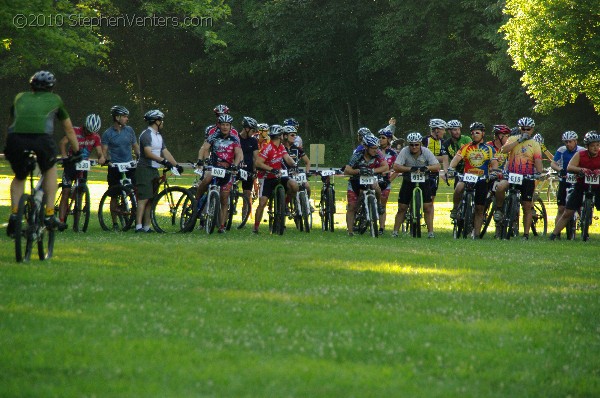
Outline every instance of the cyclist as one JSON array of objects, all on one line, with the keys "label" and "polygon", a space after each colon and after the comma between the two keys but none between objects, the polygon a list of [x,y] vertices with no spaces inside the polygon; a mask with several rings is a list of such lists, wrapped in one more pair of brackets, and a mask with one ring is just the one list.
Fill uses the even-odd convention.
[{"label": "cyclist", "polygon": [[136,169],[137,191],[137,196],[138,202],[136,214],[136,233],[143,232],[150,233],[155,231],[150,228],[151,222],[151,201],[157,193],[159,174],[158,169],[162,165],[167,168],[176,167],[179,173],[183,173],[183,168],[179,166],[165,145],[163,138],[160,132],[164,126],[164,113],[156,109],[145,113],[144,118],[148,125],[146,129],[141,132],[139,139],[139,145],[141,149],[139,161]]},{"label": "cyclist", "polygon": [[[567,167],[567,171],[571,173],[590,175],[600,175],[600,134],[596,131],[589,131],[584,137],[583,143],[587,149],[575,153],[571,159]],[[582,205],[584,193],[589,187],[585,184],[583,176],[578,176],[577,181],[573,190],[568,196],[564,212],[561,217],[556,223],[555,229],[550,236],[550,240],[555,240],[562,230],[573,216],[574,212],[580,209]],[[595,192],[595,208],[600,211],[600,185],[593,188]]]},{"label": "cyclist", "polygon": [[[348,163],[344,168],[344,174],[350,176],[347,189],[347,196],[348,206],[346,218],[347,223],[348,235],[353,237],[353,229],[358,200],[361,190],[368,188],[364,185],[360,185],[360,172],[366,168],[371,169],[376,176],[385,173],[389,170],[389,166],[386,161],[385,156],[379,149],[379,140],[371,134],[367,134],[363,139],[362,145],[362,149],[354,151]],[[378,213],[383,215],[384,211],[381,201],[381,190],[378,183],[374,183],[372,187],[375,191],[378,204]]]},{"label": "cyclist", "polygon": [[[443,159],[442,164],[446,174],[445,177],[446,183],[448,180],[447,174],[449,161],[455,157],[456,153],[460,150],[462,146],[471,142],[471,138],[461,134],[462,123],[458,120],[454,119],[447,122],[447,129],[450,134],[449,138],[442,142],[442,147]],[[463,173],[464,169],[463,163],[459,163],[456,167],[456,172]],[[454,180],[454,187],[456,188],[458,181]]]},{"label": "cyclist", "polygon": [[251,196],[252,191],[256,177],[256,173],[255,160],[258,154],[259,148],[259,144],[257,139],[254,135],[259,126],[254,118],[245,116],[242,121],[243,128],[240,132],[240,144],[243,154],[243,168],[248,174],[248,180],[242,180],[242,186],[243,194],[247,197],[250,204],[252,203]]},{"label": "cyclist", "polygon": [[[215,114],[216,118],[216,123],[213,125],[207,126],[205,130],[205,139],[208,139],[208,137],[216,132],[219,128],[219,117],[226,114],[229,115],[230,113],[230,109],[227,105],[221,104],[216,106],[213,110]],[[239,138],[239,134],[236,129],[232,128],[230,134],[235,137]]]},{"label": "cyclist", "polygon": [[303,146],[303,141],[299,134],[298,135],[299,127],[299,123],[296,119],[292,118],[289,118],[285,119],[282,126],[284,127],[289,126],[294,127],[296,130],[296,134],[295,138],[294,143],[297,147],[302,148]]},{"label": "cyclist", "polygon": [[[101,139],[98,133],[101,127],[101,119],[99,115],[95,114],[91,114],[86,117],[83,127],[74,127],[75,132],[83,160],[88,160],[92,152],[95,148],[97,154],[99,163],[103,165],[105,161],[101,144]],[[62,191],[61,202],[59,205],[59,221],[64,222],[68,204],[68,199],[70,195],[72,182],[76,178],[77,172],[75,163],[65,161],[62,179],[63,190]],[[63,137],[59,143],[60,152],[63,158],[73,155],[72,147],[67,155],[67,149],[68,141],[67,137]],[[87,181],[87,171],[83,171],[83,179]]]},{"label": "cyclist", "polygon": [[257,128],[259,133],[257,138],[258,140],[259,151],[263,149],[268,143],[270,139],[269,138],[269,125],[266,123],[260,123]]},{"label": "cyclist", "polygon": [[387,213],[386,207],[391,189],[391,184],[398,174],[393,171],[393,165],[397,157],[398,153],[392,148],[391,144],[393,137],[393,133],[388,127],[379,130],[379,141],[380,149],[384,155],[386,161],[390,170],[382,175],[379,181],[379,185],[381,190],[381,203],[384,211],[380,217],[380,224],[379,233],[381,236],[384,232]]},{"label": "cyclist", "polygon": [[551,161],[553,160],[553,156],[549,150],[547,148],[544,143],[544,139],[542,135],[538,133],[533,136],[533,139],[539,143],[543,155],[545,155],[547,160]]},{"label": "cyclist", "polygon": [[[118,105],[114,105],[111,109],[111,113],[113,120],[113,125],[106,130],[102,135],[101,141],[103,153],[108,165],[107,181],[109,187],[119,185],[122,177],[118,167],[114,166],[114,163],[124,163],[133,161],[132,151],[138,159],[140,152],[135,133],[131,127],[127,125],[129,118],[129,111],[125,107]],[[130,179],[133,185],[136,186],[135,175],[135,169],[131,168],[126,171],[126,178]],[[111,197],[110,206],[111,215],[115,213],[117,204]],[[118,224],[113,224],[113,229],[117,231],[119,228]]]},{"label": "cyclist", "polygon": [[566,182],[567,168],[568,165],[573,156],[578,152],[585,150],[585,148],[578,145],[577,142],[578,136],[576,132],[572,131],[566,131],[561,138],[564,145],[558,148],[551,163],[551,168],[559,173],[559,182],[556,196],[558,209],[555,224],[557,224],[565,209],[567,194],[567,190],[572,185]]},{"label": "cyclist", "polygon": [[[274,189],[277,185],[284,161],[289,166],[293,166],[294,162],[287,152],[285,147],[282,142],[282,126],[276,124],[270,126],[269,133],[270,141],[259,153],[256,160],[256,165],[258,172],[258,177],[261,182],[259,203],[256,210],[254,227],[251,233],[258,234],[260,222],[262,219],[264,209]],[[281,177],[281,183],[284,187],[287,193],[286,202],[289,203],[298,191],[298,186],[296,182],[288,177]]]},{"label": "cyclist", "polygon": [[[485,127],[483,123],[475,122],[470,125],[472,142],[465,145],[458,151],[450,163],[448,168],[449,178],[456,173],[455,168],[462,161],[464,161],[464,172],[486,178],[478,181],[475,186],[475,206],[474,229],[473,239],[478,239],[483,221],[484,212],[488,189],[488,181],[489,169],[494,170],[498,168],[498,163],[495,157],[495,151],[493,147],[484,143]],[[461,181],[455,184],[455,189],[453,199],[453,207],[450,214],[451,219],[455,219],[457,215],[457,210],[463,195],[465,186],[464,182]]]},{"label": "cyclist", "polygon": [[[510,173],[520,174],[526,176],[543,172],[541,149],[539,143],[532,139],[535,123],[533,119],[529,117],[524,117],[518,120],[518,127],[522,134],[510,136],[500,151],[509,155],[506,164],[506,170]],[[529,240],[529,232],[532,220],[532,200],[535,187],[535,180],[524,180],[520,188],[521,194],[521,203],[523,210],[524,218],[524,229],[523,240]],[[497,207],[494,213],[494,218],[495,222],[499,222],[503,219],[502,208],[509,184],[507,180],[503,180],[498,184],[495,196]]]},{"label": "cyclist", "polygon": [[[300,160],[304,162],[306,177],[309,178],[310,174],[310,160],[304,151],[302,147],[300,147],[296,144],[297,132],[296,127],[288,125],[282,127],[283,135],[283,143],[287,150],[288,154],[294,161],[297,166]],[[311,194],[310,185],[305,182],[305,186],[308,198],[310,198]],[[311,212],[314,211],[312,204],[310,204]]]},{"label": "cyclist", "polygon": [[[244,157],[239,138],[232,134],[233,129],[232,126],[233,118],[228,114],[222,114],[218,119],[218,128],[204,143],[199,151],[201,155],[198,161],[198,165],[202,165],[208,163],[213,166],[237,171]],[[225,224],[228,217],[228,211],[229,195],[232,184],[232,178],[219,178],[220,194],[221,205],[219,233],[225,233]],[[197,190],[197,200],[206,192],[209,185],[212,181],[212,172],[207,170]]]},{"label": "cyclist", "polygon": [[[447,125],[445,121],[441,119],[431,119],[429,123],[430,131],[430,135],[423,139],[422,143],[424,147],[429,149],[434,155],[440,164],[443,164],[444,158],[444,154],[442,146],[442,141]],[[432,189],[431,193],[432,197],[432,203],[434,202],[439,184],[439,171],[431,173],[429,177],[432,182]]]},{"label": "cyclist", "polygon": [[56,82],[56,77],[49,71],[38,71],[29,80],[31,91],[17,94],[10,109],[9,127],[6,135],[5,155],[8,160],[15,175],[10,185],[11,209],[7,230],[7,235],[12,236],[14,232],[19,202],[25,190],[25,181],[28,175],[27,164],[28,159],[24,155],[24,151],[29,150],[34,151],[37,157],[37,161],[43,176],[43,190],[46,195],[45,217],[44,222],[47,227],[62,230],[66,229],[66,225],[58,220],[54,214],[54,204],[57,188],[57,169],[55,165],[58,152],[53,136],[55,119],[60,120],[67,138],[76,154],[75,158],[80,157],[79,145],[68,113],[60,96],[52,92]]},{"label": "cyclist", "polygon": [[495,152],[495,156],[498,164],[498,168],[503,169],[507,159],[507,154],[501,152],[501,148],[506,142],[511,133],[511,129],[506,125],[494,125],[492,131],[494,135],[494,139],[486,143],[494,148]]},{"label": "cyclist", "polygon": [[357,132],[358,145],[353,152],[357,153],[356,152],[364,150],[363,141],[365,137],[365,136],[369,135],[374,136],[372,132],[366,127],[360,127]]},{"label": "cyclist", "polygon": [[[439,172],[441,166],[439,161],[430,149],[422,145],[423,137],[419,132],[412,132],[408,134],[406,141],[409,144],[401,150],[398,155],[394,164],[395,171],[404,175],[398,198],[398,209],[395,219],[394,229],[392,236],[397,238],[399,229],[405,219],[406,213],[412,198],[412,192],[416,184],[410,181],[410,172],[414,171],[431,172]],[[428,238],[434,238],[433,219],[434,206],[433,205],[432,193],[433,181],[428,180],[428,183],[423,184],[421,188],[423,192],[423,208],[428,231]]]}]

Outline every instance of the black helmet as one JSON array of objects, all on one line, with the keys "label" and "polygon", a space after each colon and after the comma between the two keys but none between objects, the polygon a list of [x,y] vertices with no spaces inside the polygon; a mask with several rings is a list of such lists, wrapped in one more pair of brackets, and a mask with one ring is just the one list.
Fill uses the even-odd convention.
[{"label": "black helmet", "polygon": [[243,119],[242,123],[244,128],[248,128],[256,130],[258,128],[258,124],[256,120],[253,118],[245,116]]},{"label": "black helmet", "polygon": [[474,122],[470,125],[470,129],[471,131],[476,130],[480,130],[484,131],[485,130],[485,126],[483,123],[479,122]]},{"label": "black helmet", "polygon": [[48,90],[52,89],[56,82],[56,78],[51,72],[47,71],[38,71],[30,78],[29,82],[33,90]]},{"label": "black helmet", "polygon": [[111,114],[113,117],[118,116],[127,116],[129,115],[129,111],[124,106],[116,105],[111,108]]}]

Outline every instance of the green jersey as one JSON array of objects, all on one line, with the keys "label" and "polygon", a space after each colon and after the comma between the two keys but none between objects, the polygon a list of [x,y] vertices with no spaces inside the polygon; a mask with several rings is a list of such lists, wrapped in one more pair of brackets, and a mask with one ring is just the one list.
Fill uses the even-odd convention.
[{"label": "green jersey", "polygon": [[54,134],[54,122],[56,118],[62,121],[68,119],[69,115],[60,96],[51,92],[42,91],[36,92],[23,92],[16,95],[11,111],[13,122],[8,131],[10,133],[35,134]]}]

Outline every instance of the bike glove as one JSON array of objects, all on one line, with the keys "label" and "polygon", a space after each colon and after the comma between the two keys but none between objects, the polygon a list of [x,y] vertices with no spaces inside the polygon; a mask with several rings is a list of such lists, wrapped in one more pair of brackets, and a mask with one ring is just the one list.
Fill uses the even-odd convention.
[{"label": "bike glove", "polygon": [[196,161],[196,166],[199,167],[203,166],[204,165],[204,161],[202,159],[198,159],[197,163]]},{"label": "bike glove", "polygon": [[182,174],[184,169],[183,168],[181,165],[176,165],[175,167],[180,175],[181,174]]},{"label": "bike glove", "polygon": [[166,159],[163,159],[160,163],[166,167],[164,168],[170,169],[174,166]]},{"label": "bike glove", "polygon": [[419,171],[423,172],[427,172],[428,170],[427,166],[423,166],[419,168]]},{"label": "bike glove", "polygon": [[414,166],[412,167],[411,167],[410,171],[413,172],[419,171],[419,167],[415,166]]},{"label": "bike glove", "polygon": [[73,163],[77,163],[81,161],[83,159],[83,155],[81,150],[80,150],[76,152],[69,158],[69,161]]},{"label": "bike glove", "polygon": [[451,168],[448,168],[447,172],[447,176],[450,177],[454,177],[456,172],[455,169],[450,167]]}]

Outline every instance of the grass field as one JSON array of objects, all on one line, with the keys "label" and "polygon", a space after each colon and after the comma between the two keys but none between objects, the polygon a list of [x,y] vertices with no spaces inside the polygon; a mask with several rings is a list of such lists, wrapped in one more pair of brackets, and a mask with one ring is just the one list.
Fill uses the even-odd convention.
[{"label": "grass field", "polygon": [[[527,241],[453,241],[448,218],[447,188],[443,186],[436,212],[436,239],[347,237],[344,231],[343,201],[338,203],[339,233],[322,233],[316,216],[314,232],[302,234],[289,225],[284,236],[269,236],[263,224],[261,236],[251,235],[249,229],[209,237],[197,231],[184,235],[143,235],[101,232],[94,214],[88,234],[62,233],[58,236],[54,260],[15,264],[12,240],[0,237],[0,397],[256,397],[273,396],[386,397],[600,397],[600,235],[596,224],[590,242],[550,242],[540,237]],[[8,218],[8,175],[0,176],[0,218]],[[93,210],[104,188],[104,170],[92,175]],[[338,198],[343,198],[344,180],[337,179]],[[396,212],[392,202],[387,211]]]}]

